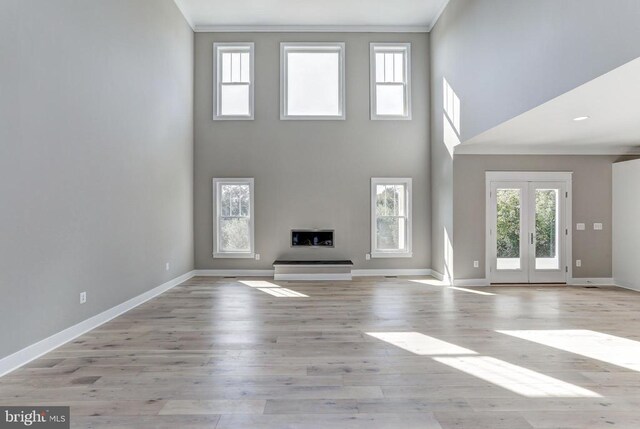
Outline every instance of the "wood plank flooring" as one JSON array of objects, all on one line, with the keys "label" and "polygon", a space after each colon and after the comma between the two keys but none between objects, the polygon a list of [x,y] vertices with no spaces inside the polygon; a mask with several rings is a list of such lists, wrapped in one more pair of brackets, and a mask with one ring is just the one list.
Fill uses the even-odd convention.
[{"label": "wood plank flooring", "polygon": [[[617,288],[541,287],[534,286],[451,289],[430,278],[368,278],[345,282],[275,282],[271,279],[245,279],[196,277],[18,370],[0,379],[0,405],[70,405],[73,428],[271,428],[528,429],[640,428],[640,355],[634,354],[640,347],[640,294]],[[591,357],[496,331],[581,330],[586,342],[594,332],[631,340],[622,351],[630,356],[623,362]],[[274,286],[296,292],[269,293]],[[620,354],[615,337],[610,352]]]}]

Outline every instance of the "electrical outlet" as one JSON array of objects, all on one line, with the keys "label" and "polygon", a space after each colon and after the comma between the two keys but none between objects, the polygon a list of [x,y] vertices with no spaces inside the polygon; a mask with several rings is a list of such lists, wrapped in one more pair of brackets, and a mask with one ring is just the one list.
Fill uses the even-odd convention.
[{"label": "electrical outlet", "polygon": [[601,223],[594,223],[593,225],[593,229],[599,231],[599,230],[603,230],[603,224]]},{"label": "electrical outlet", "polygon": [[576,267],[581,267],[582,265],[582,261],[578,259],[577,261],[576,259]]},{"label": "electrical outlet", "polygon": [[583,231],[586,229],[586,225],[583,223],[577,223],[576,226],[576,230]]},{"label": "electrical outlet", "polygon": [[85,291],[80,293],[80,304],[82,304],[86,303],[87,299],[87,292]]},{"label": "electrical outlet", "polygon": [[370,260],[371,258],[371,256],[368,252],[365,256],[366,261],[367,260]]},{"label": "electrical outlet", "polygon": [[170,270],[170,264],[168,261],[165,265],[165,270],[168,271]]},{"label": "electrical outlet", "polygon": [[255,256],[255,260],[260,260],[261,257],[260,254],[256,253]]},{"label": "electrical outlet", "polygon": [[473,264],[474,268],[479,268],[479,261],[474,261]]}]

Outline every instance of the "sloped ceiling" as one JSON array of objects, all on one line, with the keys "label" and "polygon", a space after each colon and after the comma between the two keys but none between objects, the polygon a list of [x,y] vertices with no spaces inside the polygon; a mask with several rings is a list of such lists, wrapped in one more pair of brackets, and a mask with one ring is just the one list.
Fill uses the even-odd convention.
[{"label": "sloped ceiling", "polygon": [[[501,124],[464,142],[456,147],[455,154],[484,153],[498,154],[503,153],[595,153],[611,153],[615,154],[632,153],[640,153],[640,57],[535,108]],[[589,116],[587,120],[575,121],[574,118]]]}]

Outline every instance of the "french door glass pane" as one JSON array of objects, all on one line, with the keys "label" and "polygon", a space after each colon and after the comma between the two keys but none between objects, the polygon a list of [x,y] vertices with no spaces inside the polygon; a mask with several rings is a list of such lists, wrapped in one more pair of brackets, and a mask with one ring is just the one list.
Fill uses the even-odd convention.
[{"label": "french door glass pane", "polygon": [[249,218],[220,218],[220,246],[222,251],[239,251],[246,252],[250,251],[250,243]]},{"label": "french door glass pane", "polygon": [[517,270],[521,269],[520,239],[521,225],[521,215],[522,197],[520,189],[497,189],[496,193],[497,203],[497,223],[496,227],[497,249],[497,270]]},{"label": "french door glass pane", "polygon": [[536,239],[535,248],[535,266],[537,270],[555,270],[559,269],[558,243],[558,203],[559,193],[558,189],[535,189],[535,235]]}]

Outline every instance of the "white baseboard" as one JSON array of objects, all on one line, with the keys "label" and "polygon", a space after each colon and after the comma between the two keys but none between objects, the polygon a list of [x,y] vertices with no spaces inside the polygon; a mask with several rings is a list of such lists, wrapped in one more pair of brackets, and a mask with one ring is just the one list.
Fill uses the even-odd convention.
[{"label": "white baseboard", "polygon": [[615,286],[626,289],[635,291],[640,292],[640,288],[638,285],[618,279],[613,278],[614,282],[613,282]]},{"label": "white baseboard", "polygon": [[[352,269],[352,277],[377,276],[427,276],[432,275],[432,269]],[[274,270],[260,270],[240,269],[236,270],[232,269],[227,269],[215,270],[206,269],[202,270],[194,270],[196,276],[207,276],[222,277],[226,276],[243,277],[274,277]]]},{"label": "white baseboard", "polygon": [[431,277],[442,282],[449,282],[449,281],[448,277],[443,274],[442,273],[435,270],[431,270]]},{"label": "white baseboard", "polygon": [[233,270],[235,269],[200,269],[195,271],[195,276],[222,277],[231,277],[229,276],[238,277],[273,277],[274,273],[274,270],[263,270],[241,269]]},{"label": "white baseboard", "polygon": [[284,274],[274,274],[274,281],[328,281],[335,280],[333,281],[341,280],[345,281],[352,280],[352,276],[351,273],[288,273]]},{"label": "white baseboard", "polygon": [[353,277],[378,276],[429,276],[433,273],[431,269],[356,269],[352,270]]},{"label": "white baseboard", "polygon": [[476,287],[481,286],[490,286],[490,283],[488,279],[484,278],[485,279],[454,279],[453,284],[453,286],[465,287],[474,286]]},{"label": "white baseboard", "polygon": [[1,377],[15,370],[87,332],[92,330],[122,314],[138,306],[187,280],[194,276],[194,271],[191,271],[107,310],[40,341],[1,359],[0,360],[0,377]]},{"label": "white baseboard", "polygon": [[611,286],[615,285],[614,278],[572,278],[567,281],[567,285],[574,285],[579,286],[586,285],[607,286]]}]

